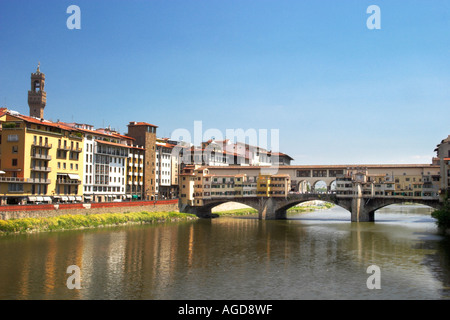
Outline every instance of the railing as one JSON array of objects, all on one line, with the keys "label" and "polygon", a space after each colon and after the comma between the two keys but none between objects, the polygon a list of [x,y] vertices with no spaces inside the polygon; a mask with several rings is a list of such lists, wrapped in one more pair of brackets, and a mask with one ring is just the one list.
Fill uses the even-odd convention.
[{"label": "railing", "polygon": [[27,183],[29,179],[28,178],[16,177],[0,177],[0,182],[18,182]]},{"label": "railing", "polygon": [[52,148],[52,144],[44,143],[44,144],[42,143],[34,142],[33,141],[32,146],[35,147],[50,148],[48,149]]},{"label": "railing", "polygon": [[70,151],[76,152],[80,152],[81,153],[82,152],[82,148],[76,147],[70,147]]},{"label": "railing", "polygon": [[47,160],[51,160],[53,158],[49,155],[37,154],[32,154],[31,157],[32,158]]},{"label": "railing", "polygon": [[27,182],[29,183],[44,184],[50,184],[51,182],[51,180],[50,179],[36,178],[29,178]]},{"label": "railing", "polygon": [[17,183],[33,183],[46,184],[50,184],[51,182],[51,180],[49,179],[37,178],[33,178],[13,177],[0,177],[0,182]]},{"label": "railing", "polygon": [[58,145],[57,149],[65,150],[68,151],[70,150],[70,146],[64,145]]},{"label": "railing", "polygon": [[67,180],[59,179],[55,182],[58,184],[75,185],[80,185],[81,183],[81,181],[77,180]]},{"label": "railing", "polygon": [[45,167],[33,166],[35,167],[31,167],[32,172],[33,171],[36,171],[51,172],[51,168],[49,167]]}]

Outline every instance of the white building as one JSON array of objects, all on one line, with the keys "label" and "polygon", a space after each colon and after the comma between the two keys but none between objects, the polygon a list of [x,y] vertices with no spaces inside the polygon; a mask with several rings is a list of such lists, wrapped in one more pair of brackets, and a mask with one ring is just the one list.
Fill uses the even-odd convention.
[{"label": "white building", "polygon": [[133,138],[122,135],[109,129],[98,129],[94,130],[92,126],[84,124],[73,123],[71,124],[66,124],[77,128],[85,134],[84,144],[85,154],[83,173],[83,192],[85,201],[103,202],[108,201],[113,201],[117,199],[125,199],[127,176],[127,159],[129,155],[129,150],[134,140]]},{"label": "white building", "polygon": [[172,152],[177,143],[173,143],[167,139],[156,139],[156,170],[155,175],[156,183],[155,188],[159,199],[170,199],[178,196],[178,183],[179,155]]}]

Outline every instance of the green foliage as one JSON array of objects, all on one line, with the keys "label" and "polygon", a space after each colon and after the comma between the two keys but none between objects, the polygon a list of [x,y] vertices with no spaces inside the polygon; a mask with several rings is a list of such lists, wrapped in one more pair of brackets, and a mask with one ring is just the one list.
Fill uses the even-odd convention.
[{"label": "green foliage", "polygon": [[136,212],[134,213],[93,214],[83,215],[63,215],[54,217],[42,218],[27,218],[6,220],[0,220],[0,233],[20,233],[36,231],[47,231],[88,228],[112,225],[118,225],[130,223],[154,223],[172,221],[183,221],[197,218],[195,215],[175,212]]},{"label": "green foliage", "polygon": [[259,212],[255,209],[251,208],[244,208],[240,209],[228,210],[220,212],[215,212],[215,214],[217,214],[220,216],[235,216],[252,215],[256,214]]},{"label": "green foliage", "polygon": [[437,224],[439,228],[445,229],[450,228],[450,202],[448,198],[448,194],[446,194],[444,199],[442,208],[434,211],[431,215],[432,215],[432,217],[436,219],[436,224]]},{"label": "green foliage", "polygon": [[15,128],[19,126],[16,123],[12,122],[6,122],[2,124],[2,128],[4,129],[11,128]]}]

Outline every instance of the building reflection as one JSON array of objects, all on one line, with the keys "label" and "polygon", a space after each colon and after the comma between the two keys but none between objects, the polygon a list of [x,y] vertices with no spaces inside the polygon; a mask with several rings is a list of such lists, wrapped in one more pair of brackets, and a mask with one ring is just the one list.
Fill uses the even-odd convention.
[{"label": "building reflection", "polygon": [[[91,230],[60,232],[10,237],[2,240],[0,252],[3,257],[9,257],[0,261],[0,298],[17,299],[167,299],[236,298],[235,292],[248,292],[255,294],[253,287],[263,286],[262,281],[283,285],[300,284],[307,287],[322,281],[332,288],[337,285],[338,277],[349,277],[349,284],[343,283],[339,285],[365,285],[367,267],[373,264],[395,272],[401,265],[401,271],[408,275],[416,274],[425,260],[429,266],[437,266],[434,271],[435,277],[448,287],[449,283],[450,261],[447,243],[431,242],[431,247],[418,248],[416,239],[401,234],[403,228],[399,225],[316,222],[312,223],[299,220],[275,221],[261,221],[249,218],[220,218],[183,223],[173,223],[157,225],[139,225]],[[69,290],[66,286],[67,279],[70,275],[65,272],[70,265],[78,265],[81,270],[81,290]]]}]

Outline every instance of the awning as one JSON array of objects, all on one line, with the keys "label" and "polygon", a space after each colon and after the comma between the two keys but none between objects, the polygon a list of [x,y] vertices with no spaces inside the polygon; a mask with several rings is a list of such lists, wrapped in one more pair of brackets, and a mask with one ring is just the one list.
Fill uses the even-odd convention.
[{"label": "awning", "polygon": [[5,171],[0,170],[0,174],[5,174]]},{"label": "awning", "polygon": [[28,197],[28,201],[35,202],[36,201],[36,197]]},{"label": "awning", "polygon": [[76,180],[80,180],[80,178],[78,174],[68,174],[69,179]]},{"label": "awning", "polygon": [[134,199],[137,199],[138,197],[138,195],[132,195],[133,200]]},{"label": "awning", "polygon": [[64,196],[62,196],[61,200],[63,201],[67,201],[68,199],[68,197]]},{"label": "awning", "polygon": [[77,201],[82,201],[82,197],[81,196],[77,196],[75,197]]},{"label": "awning", "polygon": [[42,201],[40,202],[44,201],[43,197],[39,196],[37,197],[36,198],[37,201]]},{"label": "awning", "polygon": [[70,196],[68,197],[70,201],[74,201],[75,199],[75,197],[74,196]]},{"label": "awning", "polygon": [[43,200],[46,201],[52,201],[50,197],[43,197]]},{"label": "awning", "polygon": [[132,196],[130,195],[126,195],[126,198],[132,198]]},{"label": "awning", "polygon": [[84,198],[89,200],[92,199],[92,196],[85,196]]}]

